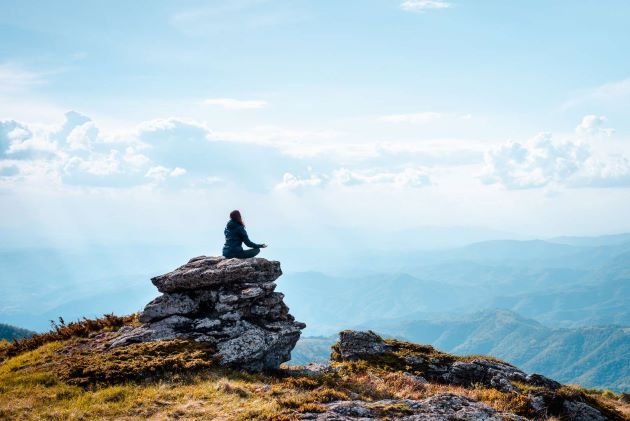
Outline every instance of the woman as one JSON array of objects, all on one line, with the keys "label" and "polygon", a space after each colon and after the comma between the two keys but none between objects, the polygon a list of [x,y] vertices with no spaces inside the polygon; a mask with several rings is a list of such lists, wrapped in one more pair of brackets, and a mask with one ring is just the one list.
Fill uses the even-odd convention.
[{"label": "woman", "polygon": [[[258,244],[251,242],[248,236],[240,213],[237,209],[230,213],[230,219],[224,231],[226,241],[223,250],[223,256],[227,258],[248,258],[256,256],[260,252],[260,248],[266,248],[267,244]],[[243,242],[252,249],[243,250],[242,245]]]}]

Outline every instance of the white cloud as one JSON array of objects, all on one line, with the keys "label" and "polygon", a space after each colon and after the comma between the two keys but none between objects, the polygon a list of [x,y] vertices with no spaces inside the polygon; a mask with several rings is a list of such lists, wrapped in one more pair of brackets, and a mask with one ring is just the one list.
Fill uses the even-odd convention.
[{"label": "white cloud", "polygon": [[487,153],[485,159],[485,164],[480,178],[486,184],[499,184],[508,189],[521,189],[562,186],[567,187],[615,187],[630,186],[630,162],[626,157],[597,154],[586,143],[579,141],[555,141],[550,134],[541,134],[525,142],[515,142],[509,141]]},{"label": "white cloud", "polygon": [[57,148],[55,143],[48,139],[48,135],[42,128],[36,127],[30,127],[13,120],[7,120],[5,121],[0,121],[0,157],[3,155],[10,159],[32,159],[44,157],[48,157],[56,153]]},{"label": "white cloud", "polygon": [[125,153],[123,157],[124,161],[133,167],[142,167],[148,164],[150,160],[147,156],[140,153],[136,151],[135,147],[126,147]]},{"label": "white cloud", "polygon": [[255,109],[259,109],[265,107],[270,104],[266,101],[262,100],[241,100],[230,98],[211,98],[203,101],[203,105],[217,106],[229,110],[238,110]]},{"label": "white cloud", "polygon": [[275,186],[276,190],[293,190],[308,187],[316,187],[321,185],[323,181],[320,177],[312,174],[307,178],[300,178],[290,173],[285,173],[283,176],[282,181]]},{"label": "white cloud", "polygon": [[418,113],[398,114],[382,116],[378,118],[379,121],[393,123],[407,123],[422,124],[432,122],[437,120],[442,117],[442,114],[435,112],[420,112]]},{"label": "white cloud", "polygon": [[333,172],[331,184],[343,185],[380,184],[391,184],[399,188],[412,187],[424,187],[432,184],[431,179],[426,170],[419,168],[407,168],[397,172],[353,171],[346,168],[342,168]]},{"label": "white cloud", "polygon": [[555,142],[549,133],[543,133],[523,143],[509,141],[487,153],[485,159],[485,165],[481,179],[486,184],[501,184],[510,189],[542,187],[554,182],[561,182],[576,173],[589,156],[589,152],[585,145],[572,142]]},{"label": "white cloud", "polygon": [[582,120],[575,130],[577,134],[582,135],[595,135],[602,134],[606,136],[610,136],[614,133],[614,129],[610,128],[605,128],[604,126],[607,120],[606,116],[589,115],[585,115]]},{"label": "white cloud", "polygon": [[178,167],[171,169],[161,166],[156,166],[149,169],[145,175],[145,177],[149,178],[157,182],[161,182],[165,180],[170,177],[179,177],[184,175],[188,172],[185,169]]},{"label": "white cloud", "polygon": [[99,131],[91,120],[73,128],[67,136],[66,141],[70,150],[89,150],[98,140]]},{"label": "white cloud", "polygon": [[573,187],[630,187],[630,159],[620,156],[612,156],[604,160],[590,159],[585,163],[583,171],[573,181]]},{"label": "white cloud", "polygon": [[334,186],[348,186],[371,185],[391,185],[398,188],[415,188],[428,186],[432,184],[431,179],[427,171],[421,168],[407,168],[397,171],[357,170],[353,170],[346,168],[341,168],[332,171],[331,175],[323,174],[314,174],[310,169],[308,177],[299,177],[291,173],[285,173],[281,182],[275,186],[277,190],[292,190],[310,187],[317,187],[329,185]]},{"label": "white cloud", "polygon": [[120,173],[122,171],[119,151],[111,150],[107,155],[96,155],[86,159],[76,156],[71,157],[64,166],[64,170],[68,175],[78,172],[83,172],[90,175],[97,176],[107,176]]},{"label": "white cloud", "polygon": [[169,175],[172,177],[178,177],[186,174],[188,172],[184,169],[179,167],[174,168]]},{"label": "white cloud", "polygon": [[446,1],[442,0],[405,0],[399,5],[402,10],[413,12],[423,12],[427,10],[444,9],[452,7],[452,4]]}]

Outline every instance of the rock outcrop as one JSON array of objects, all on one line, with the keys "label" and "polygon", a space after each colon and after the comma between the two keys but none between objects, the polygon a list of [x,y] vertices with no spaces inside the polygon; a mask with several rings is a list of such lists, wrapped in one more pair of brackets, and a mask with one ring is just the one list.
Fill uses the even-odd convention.
[{"label": "rock outcrop", "polygon": [[289,360],[291,351],[295,345],[305,324],[296,321],[283,301],[284,295],[275,291],[276,285],[275,281],[282,273],[279,262],[261,258],[237,259],[201,256],[192,259],[186,264],[166,274],[152,278],[152,282],[163,294],[147,304],[139,319],[143,324],[138,327],[126,330],[112,342],[111,347],[124,346],[133,343],[181,338],[186,338],[215,345],[222,365],[256,371],[278,368],[281,363]]},{"label": "rock outcrop", "polygon": [[337,401],[325,405],[325,412],[319,413],[308,413],[303,415],[301,419],[342,421],[361,420],[392,419],[413,421],[420,420],[445,421],[526,421],[527,418],[504,412],[498,411],[480,402],[458,395],[446,393],[432,396],[422,400],[403,399],[399,400],[384,400],[372,402],[358,401]]},{"label": "rock outcrop", "polygon": [[[554,416],[573,421],[603,421],[609,418],[592,405],[581,395],[563,389],[561,384],[540,374],[528,374],[510,364],[496,360],[479,357],[458,357],[438,351],[428,345],[420,345],[392,340],[386,341],[373,332],[344,331],[339,334],[339,340],[333,347],[331,358],[332,364],[363,360],[381,368],[402,371],[419,381],[460,386],[471,388],[477,387],[492,388],[505,393],[521,395],[528,401],[529,412],[539,417]],[[525,419],[520,417],[507,418],[504,414],[497,413],[479,403],[472,404],[469,399],[459,396],[438,395],[422,401],[395,401],[410,408],[408,419],[464,420],[473,419],[493,420],[497,419]],[[327,405],[328,418],[337,420],[356,419],[356,414],[365,413],[360,417],[369,418],[372,413],[368,405],[363,402],[349,401]],[[443,408],[443,413],[435,408]]]}]

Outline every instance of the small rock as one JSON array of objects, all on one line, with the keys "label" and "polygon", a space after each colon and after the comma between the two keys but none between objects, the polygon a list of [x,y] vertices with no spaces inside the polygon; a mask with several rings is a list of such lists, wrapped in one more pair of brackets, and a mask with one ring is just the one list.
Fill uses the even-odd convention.
[{"label": "small rock", "polygon": [[373,355],[382,354],[391,350],[391,346],[385,343],[381,337],[371,331],[363,332],[347,330],[339,333],[339,340],[335,346],[340,355],[342,360],[353,360]]},{"label": "small rock", "polygon": [[219,316],[221,320],[230,321],[237,321],[241,319],[241,314],[238,312],[234,311],[232,312],[226,313]]},{"label": "small rock", "polygon": [[203,331],[214,330],[219,327],[221,326],[221,320],[209,318],[205,318],[199,320],[195,322],[195,326],[194,329],[197,330]]},{"label": "small rock", "polygon": [[139,315],[139,320],[144,323],[155,321],[174,315],[187,315],[196,312],[199,307],[199,303],[184,294],[165,294],[155,299],[146,305],[144,311]]},{"label": "small rock", "polygon": [[257,298],[263,295],[264,295],[265,291],[262,288],[258,287],[253,287],[242,290],[240,295],[240,299],[250,299]]},{"label": "small rock", "polygon": [[237,295],[233,294],[219,294],[218,298],[220,303],[226,304],[230,304],[235,303],[239,301],[239,297]]}]

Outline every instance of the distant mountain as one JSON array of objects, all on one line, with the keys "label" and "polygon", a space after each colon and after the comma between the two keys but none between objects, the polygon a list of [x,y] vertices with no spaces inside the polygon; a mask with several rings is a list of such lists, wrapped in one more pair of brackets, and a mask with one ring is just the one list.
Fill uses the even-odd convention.
[{"label": "distant mountain", "polygon": [[6,324],[0,322],[0,340],[6,340],[11,341],[15,339],[19,339],[32,336],[35,332],[24,329]]},{"label": "distant mountain", "polygon": [[547,240],[549,242],[579,246],[612,246],[630,243],[630,233],[625,233],[621,234],[607,235],[602,236],[588,237],[574,237],[568,236],[558,237],[554,237]]},{"label": "distant mountain", "polygon": [[422,312],[433,313],[447,309],[465,311],[468,302],[480,300],[486,294],[483,290],[475,287],[457,286],[441,282],[427,281],[405,274],[377,274],[352,278],[335,277],[316,272],[301,273],[285,274],[278,282],[296,319],[308,321],[306,332],[311,335],[328,335],[346,327],[360,324],[372,319],[387,319],[399,317],[412,313]]},{"label": "distant mountain", "polygon": [[481,312],[455,320],[440,321],[380,322],[372,322],[369,327],[377,331],[421,343],[429,343],[439,348],[458,354],[491,354],[532,371],[538,372],[569,383],[573,382],[589,387],[599,387],[628,391],[630,387],[630,327],[615,326],[585,327],[569,329],[552,329],[533,320],[524,318],[513,312],[502,310]]},{"label": "distant mountain", "polygon": [[490,300],[489,308],[501,308],[513,310],[525,317],[532,318],[549,326],[564,327],[611,324],[630,325],[630,282],[630,277],[623,279],[613,279],[599,283],[579,285],[510,296],[500,296]]}]

